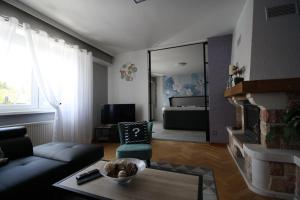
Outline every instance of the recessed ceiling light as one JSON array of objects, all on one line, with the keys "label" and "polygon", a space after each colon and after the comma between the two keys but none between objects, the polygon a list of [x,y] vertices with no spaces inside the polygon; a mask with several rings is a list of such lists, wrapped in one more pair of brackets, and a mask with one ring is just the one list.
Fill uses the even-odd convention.
[{"label": "recessed ceiling light", "polygon": [[135,0],[133,1],[137,4],[145,1],[147,0]]}]

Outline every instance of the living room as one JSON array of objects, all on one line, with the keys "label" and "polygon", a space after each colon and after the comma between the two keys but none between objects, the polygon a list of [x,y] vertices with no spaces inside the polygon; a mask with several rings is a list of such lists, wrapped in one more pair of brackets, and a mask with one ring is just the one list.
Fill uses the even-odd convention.
[{"label": "living room", "polygon": [[[300,49],[300,0],[228,0],[224,1],[192,0],[187,2],[178,0],[98,0],[78,1],[64,0],[2,0],[0,6],[0,196],[9,200],[14,197],[72,199],[181,199],[300,199],[300,193],[300,86]],[[167,94],[160,119],[170,137],[158,137],[154,113],[151,83],[154,74],[167,65],[175,68],[178,64],[182,72],[167,81],[168,74],[160,74],[160,79]],[[176,54],[177,49],[194,47],[201,46],[195,53]],[[193,62],[195,59],[198,76],[193,75],[185,76]],[[85,184],[76,183],[76,177],[88,171],[92,174],[78,179]],[[175,52],[174,57],[169,53],[160,55],[164,51]],[[109,177],[108,171],[113,169],[113,178]],[[115,159],[128,160],[125,164]],[[188,61],[191,54],[197,55]],[[174,137],[179,132],[183,137]],[[188,82],[186,76],[195,81]],[[197,128],[191,133],[193,124]],[[190,133],[194,136],[186,139]],[[127,183],[115,183],[123,180]]]}]

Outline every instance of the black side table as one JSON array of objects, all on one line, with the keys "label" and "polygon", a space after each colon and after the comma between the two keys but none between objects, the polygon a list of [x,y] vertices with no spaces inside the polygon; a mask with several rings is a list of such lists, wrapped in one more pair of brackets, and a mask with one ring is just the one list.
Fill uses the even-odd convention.
[{"label": "black side table", "polygon": [[103,125],[96,127],[95,128],[93,139],[94,142],[119,142],[119,136],[118,131],[117,124],[107,124]]}]

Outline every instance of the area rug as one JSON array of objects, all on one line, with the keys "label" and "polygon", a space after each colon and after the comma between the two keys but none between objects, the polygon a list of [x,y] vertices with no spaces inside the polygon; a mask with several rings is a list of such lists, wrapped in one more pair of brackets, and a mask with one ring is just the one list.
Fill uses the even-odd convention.
[{"label": "area rug", "polygon": [[201,175],[203,178],[203,184],[202,188],[203,200],[216,200],[218,199],[217,192],[214,175],[212,169],[207,168],[203,167],[196,167],[184,165],[179,165],[171,164],[167,162],[159,162],[151,161],[151,168],[155,169],[171,171],[176,172],[184,173],[194,175]]}]

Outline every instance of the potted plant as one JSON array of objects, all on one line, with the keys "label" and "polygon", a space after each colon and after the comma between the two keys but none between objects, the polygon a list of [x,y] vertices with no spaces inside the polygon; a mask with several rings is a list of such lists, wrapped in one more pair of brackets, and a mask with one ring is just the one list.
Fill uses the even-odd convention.
[{"label": "potted plant", "polygon": [[281,141],[280,136],[281,135],[277,133],[272,129],[267,133],[266,138],[266,142],[265,140],[267,148],[280,148]]},{"label": "potted plant", "polygon": [[268,148],[273,148],[294,149],[300,149],[300,107],[296,108],[294,108],[288,109],[286,113],[281,120],[285,123],[284,127],[280,128],[271,128],[269,132],[267,133],[266,138],[266,144]]},{"label": "potted plant", "polygon": [[286,145],[291,146],[295,145],[300,146],[300,108],[298,107],[294,108],[292,108],[288,110],[286,114],[284,115],[283,120],[286,125],[283,132],[283,138],[286,144]]},{"label": "potted plant", "polygon": [[235,75],[234,80],[235,85],[243,81],[244,81],[243,75],[245,71],[245,67],[241,67],[235,66],[233,70],[233,74]]}]

